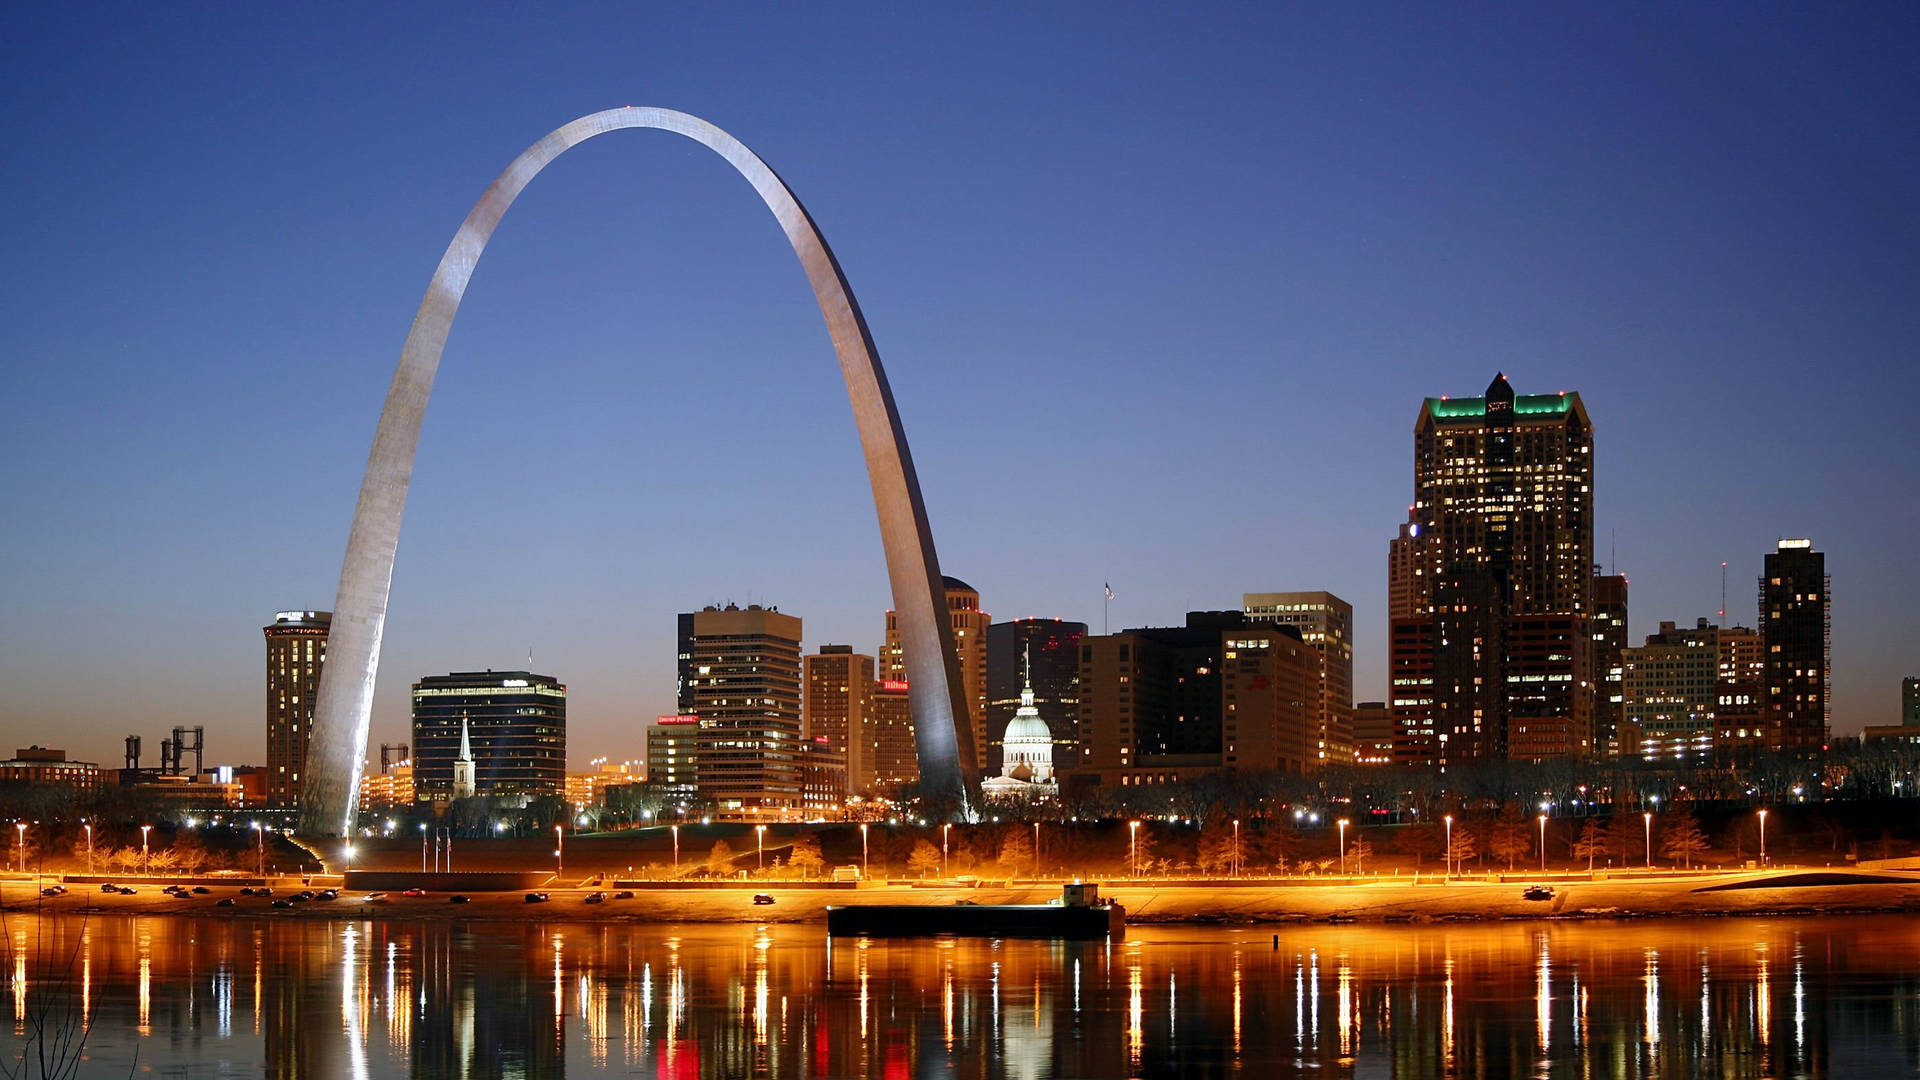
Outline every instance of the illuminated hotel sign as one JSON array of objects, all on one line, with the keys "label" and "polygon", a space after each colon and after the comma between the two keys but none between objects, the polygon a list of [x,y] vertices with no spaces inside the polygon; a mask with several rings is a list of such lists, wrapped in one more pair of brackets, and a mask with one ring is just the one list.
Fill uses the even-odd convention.
[{"label": "illuminated hotel sign", "polygon": [[890,692],[905,692],[909,690],[909,685],[908,681],[902,680],[887,680],[882,683],[882,690]]},{"label": "illuminated hotel sign", "polygon": [[696,724],[700,721],[698,715],[661,715],[656,717],[656,725],[679,725]]}]

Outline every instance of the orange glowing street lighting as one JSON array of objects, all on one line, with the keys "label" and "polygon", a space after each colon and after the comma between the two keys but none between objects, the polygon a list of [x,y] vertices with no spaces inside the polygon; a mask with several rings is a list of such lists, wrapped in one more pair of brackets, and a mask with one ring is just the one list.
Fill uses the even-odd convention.
[{"label": "orange glowing street lighting", "polygon": [[763,824],[756,824],[757,856],[759,868],[764,870],[764,834],[766,826]]},{"label": "orange glowing street lighting", "polygon": [[1445,830],[1445,877],[1450,878],[1453,872],[1453,856],[1451,844],[1451,826],[1453,822],[1453,815],[1449,814],[1444,816]]},{"label": "orange glowing street lighting", "polygon": [[1758,811],[1759,829],[1759,860],[1762,867],[1766,866],[1765,832],[1768,810],[1763,808]]},{"label": "orange glowing street lighting", "polygon": [[142,875],[149,874],[149,835],[152,825],[141,825],[142,839]]},{"label": "orange glowing street lighting", "polygon": [[1139,871],[1137,856],[1137,831],[1141,822],[1133,819],[1129,824],[1129,877],[1138,877]]},{"label": "orange glowing street lighting", "polygon": [[1344,840],[1344,835],[1350,820],[1341,817],[1337,822],[1339,833],[1340,861],[1340,871],[1343,876],[1346,872],[1346,846]]},{"label": "orange glowing street lighting", "polygon": [[1650,870],[1651,866],[1651,824],[1652,812],[1643,812],[1643,821],[1645,829],[1646,841],[1646,865]]},{"label": "orange glowing street lighting", "polygon": [[1547,820],[1547,815],[1543,813],[1538,815],[1539,831],[1540,859],[1541,869],[1544,873],[1546,867],[1545,831]]}]

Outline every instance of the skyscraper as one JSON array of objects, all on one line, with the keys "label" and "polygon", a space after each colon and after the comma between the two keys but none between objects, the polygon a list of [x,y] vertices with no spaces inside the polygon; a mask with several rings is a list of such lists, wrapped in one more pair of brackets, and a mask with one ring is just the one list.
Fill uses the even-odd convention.
[{"label": "skyscraper", "polygon": [[[1426,398],[1415,425],[1415,498],[1410,520],[1390,559],[1390,598],[1413,605],[1407,622],[1425,620],[1431,625],[1433,755],[1442,764],[1477,759],[1537,760],[1591,753],[1593,733],[1592,427],[1578,394],[1516,395],[1502,373],[1480,398]],[[1393,662],[1396,712],[1402,697],[1398,680],[1424,678],[1396,657]],[[1409,627],[1394,626],[1390,638],[1415,651],[1420,636]]]},{"label": "skyscraper", "polygon": [[1590,623],[1593,648],[1593,749],[1597,755],[1611,755],[1629,752],[1631,748],[1618,746],[1618,732],[1624,709],[1624,672],[1621,654],[1628,644],[1628,578],[1621,574],[1601,574],[1596,567],[1593,583],[1593,617]]},{"label": "skyscraper", "polygon": [[458,763],[464,755],[471,761],[471,782],[474,795],[508,798],[528,798],[563,795],[566,771],[566,687],[551,676],[522,671],[459,672],[422,678],[412,687],[412,740],[416,797],[421,801],[446,801],[464,794],[465,778]]},{"label": "skyscraper", "polygon": [[[987,635],[992,616],[980,609],[980,593],[965,582],[950,576],[943,576],[948,615],[952,627],[962,686],[968,706],[968,719],[975,749],[975,760],[984,769],[989,757],[989,732],[985,722],[987,698]],[[903,682],[907,679],[904,654],[895,611],[886,612],[885,642],[879,660],[881,681]]]},{"label": "skyscraper", "polygon": [[684,799],[695,795],[697,790],[697,753],[699,730],[699,717],[689,714],[659,715],[647,733],[647,783],[657,792],[671,799]]},{"label": "skyscraper", "polygon": [[1379,766],[1394,764],[1394,727],[1392,711],[1386,702],[1360,702],[1355,705],[1354,723],[1355,761],[1356,765]]},{"label": "skyscraper", "polygon": [[987,728],[996,738],[984,771],[990,774],[1000,773],[1004,755],[996,740],[1012,720],[1022,703],[1023,673],[1030,659],[1033,705],[1052,735],[1052,763],[1057,770],[1071,771],[1079,761],[1077,726],[1079,673],[1078,642],[1087,634],[1087,624],[1046,618],[1029,618],[989,624],[987,631]]},{"label": "skyscraper", "polygon": [[1724,754],[1764,749],[1770,746],[1765,704],[1765,650],[1763,637],[1753,628],[1734,626],[1720,629],[1719,695],[1715,715],[1715,748]]},{"label": "skyscraper", "polygon": [[1818,748],[1828,739],[1830,701],[1828,695],[1830,670],[1829,621],[1830,585],[1822,554],[1806,539],[1781,539],[1773,552],[1766,555],[1760,583],[1760,631],[1764,641],[1768,719],[1774,745],[1783,749]]},{"label": "skyscraper", "polygon": [[916,783],[919,778],[915,728],[911,716],[907,681],[901,679],[876,681],[873,692],[872,719],[864,752],[872,770],[872,779],[867,786],[877,791],[885,791]]},{"label": "skyscraper", "polygon": [[755,603],[743,609],[731,604],[723,608],[710,606],[692,615],[690,649],[691,713],[700,717],[695,776],[698,794],[721,812],[801,809],[806,801],[806,776],[801,758],[803,733],[801,706],[801,619]]},{"label": "skyscraper", "polygon": [[1909,676],[1902,679],[1902,696],[1901,725],[1908,727],[1920,727],[1920,676]]},{"label": "skyscraper", "polygon": [[1314,717],[1306,768],[1310,770],[1333,764],[1350,764],[1353,760],[1352,605],[1326,591],[1244,593],[1242,610],[1250,622],[1291,626],[1299,630],[1302,638],[1319,655],[1311,700]]},{"label": "skyscraper", "polygon": [[1226,637],[1247,628],[1242,611],[1188,612],[1186,626],[1131,629],[1109,635],[1087,636],[1080,641],[1080,691],[1079,732],[1082,742],[1081,771],[1113,786],[1165,781],[1223,767],[1222,654]]},{"label": "skyscraper", "polygon": [[863,792],[875,782],[871,751],[872,704],[875,685],[875,660],[871,655],[855,654],[849,645],[823,645],[818,653],[806,656],[803,663],[805,692],[803,706],[806,736],[812,740],[826,739],[825,747],[844,757],[846,782],[850,793]]},{"label": "skyscraper", "polygon": [[1221,660],[1223,760],[1229,768],[1251,772],[1275,771],[1296,773],[1314,771],[1321,718],[1319,704],[1322,662],[1320,650],[1303,640],[1300,628],[1285,624],[1251,625],[1225,635]]},{"label": "skyscraper", "polygon": [[267,651],[267,754],[266,799],[269,806],[286,807],[297,805],[320,675],[324,665],[331,613],[318,611],[285,611],[277,613],[274,623],[263,628]]}]

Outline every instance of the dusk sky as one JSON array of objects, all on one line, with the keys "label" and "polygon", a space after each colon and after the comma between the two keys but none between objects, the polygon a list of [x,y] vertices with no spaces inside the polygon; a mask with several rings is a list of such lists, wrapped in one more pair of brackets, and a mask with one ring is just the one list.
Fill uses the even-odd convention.
[{"label": "dusk sky", "polygon": [[[1727,560],[1729,621],[1753,625],[1760,560],[1779,537],[1811,537],[1833,576],[1834,730],[1896,722],[1900,676],[1920,673],[1920,420],[1920,8],[1909,5],[1428,6],[1287,10],[1287,6],[549,5],[141,5],[116,8],[25,3],[0,16],[5,222],[0,248],[1,453],[12,485],[0,547],[0,751],[39,742],[118,766],[123,734],[143,734],[150,764],[171,726],[205,724],[209,764],[264,762],[264,626],[278,609],[331,609],[349,522],[388,380],[433,267],[480,192],[519,151],[573,117],[626,103],[681,108],[731,131],[782,174],[828,237],[867,316],[911,441],[944,571],[974,584],[995,619],[1053,615],[1102,625],[1102,582],[1113,583],[1112,627],[1177,624],[1187,609],[1236,607],[1243,591],[1328,588],[1357,609],[1356,697],[1384,697],[1387,547],[1412,497],[1412,427],[1424,395],[1477,395],[1502,370],[1521,394],[1579,390],[1596,425],[1596,557],[1630,575],[1633,643],[1662,621],[1716,615]],[[527,664],[570,685],[570,758],[643,756],[642,724],[672,708],[674,613],[726,601],[771,603],[805,619],[806,641],[875,650],[890,602],[870,493],[837,363],[806,281],[772,217],[724,161],[677,135],[626,131],[591,141],[547,169],[508,214],[468,288],[427,416],[396,566],[372,741],[407,741],[407,688],[422,675]]]}]

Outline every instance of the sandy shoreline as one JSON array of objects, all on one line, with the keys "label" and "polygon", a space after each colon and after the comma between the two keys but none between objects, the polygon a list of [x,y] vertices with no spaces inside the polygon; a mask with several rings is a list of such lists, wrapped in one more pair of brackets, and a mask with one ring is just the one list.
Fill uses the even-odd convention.
[{"label": "sandy shoreline", "polygon": [[[1102,891],[1127,907],[1129,922],[1139,924],[1278,924],[1298,922],[1427,923],[1475,920],[1816,915],[1855,913],[1920,913],[1920,875],[1834,871],[1787,871],[1770,873],[1674,875],[1622,879],[1554,878],[1552,900],[1525,900],[1525,880],[1355,879],[1336,883],[1110,884]],[[269,899],[239,895],[236,886],[215,885],[210,894],[176,898],[159,891],[164,882],[129,881],[137,895],[103,894],[97,886],[70,885],[68,894],[45,899],[25,880],[0,884],[0,907],[12,915],[132,915],[311,920],[372,919],[432,921],[521,920],[599,924],[691,922],[824,923],[826,906],[860,904],[1044,903],[1058,895],[1057,884],[957,887],[868,883],[856,889],[829,890],[786,887],[771,881],[754,887],[636,889],[634,898],[587,904],[592,888],[549,888],[550,902],[528,905],[522,893],[471,893],[471,903],[451,904],[445,894],[364,902],[362,893],[342,892],[340,900],[273,908]],[[301,888],[298,878],[274,882],[275,899],[285,899]],[[755,891],[774,897],[771,906],[752,903]]]}]

